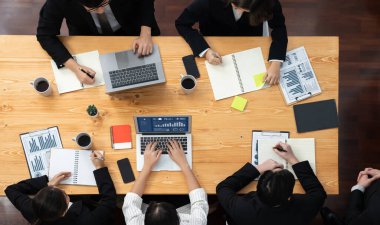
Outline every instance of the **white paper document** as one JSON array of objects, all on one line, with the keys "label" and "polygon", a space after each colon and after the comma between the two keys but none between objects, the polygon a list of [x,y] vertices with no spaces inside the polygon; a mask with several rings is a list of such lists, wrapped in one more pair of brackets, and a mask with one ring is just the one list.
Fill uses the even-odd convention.
[{"label": "white paper document", "polygon": [[96,86],[104,85],[104,79],[99,57],[99,51],[90,51],[92,52],[87,52],[75,55],[72,55],[78,64],[88,67],[92,69],[96,72],[95,77],[95,83],[90,85],[82,84],[71,70],[65,67],[58,69],[58,68],[53,60],[51,60],[51,63],[56,82],[58,88],[58,92],[61,94],[78,90],[85,88],[98,87]]},{"label": "white paper document", "polygon": [[281,90],[286,102],[288,105],[305,99],[321,93],[321,89],[319,85],[318,81],[306,52],[305,48],[303,46],[296,49],[287,52],[285,60],[281,67],[280,72],[280,84]]},{"label": "white paper document", "polygon": [[266,68],[260,47],[247,50],[228,55],[222,56],[222,64],[218,65],[209,64],[206,60],[206,67],[214,94],[215,99],[218,100],[234,96],[268,87],[268,86],[260,82],[266,73]]},{"label": "white paper document", "polygon": [[285,140],[289,138],[290,133],[286,131],[267,131],[257,130],[253,130],[252,133],[252,158],[251,160],[252,164],[257,165],[258,165],[258,140],[261,139],[270,139],[274,141],[281,142],[285,142]]},{"label": "white paper document", "polygon": [[93,172],[95,169],[90,157],[92,152],[91,150],[78,150],[66,149],[52,148],[51,151],[50,161],[49,176],[49,180],[53,177],[60,172],[64,171],[71,172],[71,176],[67,179],[62,181],[61,184],[65,184],[84,185],[96,186],[96,183]]},{"label": "white paper document", "polygon": [[[300,162],[305,161],[309,161],[311,167],[316,174],[315,146],[315,138],[295,138],[293,139],[286,139],[286,143],[290,145],[295,155]],[[296,176],[292,167],[292,166],[283,159],[273,151],[273,147],[279,142],[277,140],[267,139],[258,139],[258,154],[259,164],[260,164],[269,159],[273,159],[279,163],[284,165],[284,169],[288,170]]]}]

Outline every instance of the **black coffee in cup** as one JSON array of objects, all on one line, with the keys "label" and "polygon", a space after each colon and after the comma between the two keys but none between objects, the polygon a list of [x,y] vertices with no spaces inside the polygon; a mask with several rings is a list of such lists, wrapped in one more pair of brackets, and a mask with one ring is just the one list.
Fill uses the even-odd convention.
[{"label": "black coffee in cup", "polygon": [[182,82],[182,87],[186,89],[190,89],[194,88],[195,84],[194,80],[190,78],[185,78],[187,79],[183,79]]},{"label": "black coffee in cup", "polygon": [[81,147],[85,147],[87,146],[91,143],[91,139],[90,136],[86,135],[83,135],[79,137],[77,141],[78,145],[83,146]]},{"label": "black coffee in cup", "polygon": [[43,80],[39,82],[38,82],[36,86],[37,91],[41,92],[45,92],[49,87],[49,86],[48,82],[47,82]]}]

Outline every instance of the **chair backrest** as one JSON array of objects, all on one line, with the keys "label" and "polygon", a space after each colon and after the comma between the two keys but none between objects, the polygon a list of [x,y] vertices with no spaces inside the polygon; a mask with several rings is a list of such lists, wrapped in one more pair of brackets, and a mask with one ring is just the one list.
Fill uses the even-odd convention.
[{"label": "chair backrest", "polygon": [[263,32],[262,36],[265,37],[266,36],[270,36],[269,32],[269,28],[268,21],[264,21],[263,24]]}]

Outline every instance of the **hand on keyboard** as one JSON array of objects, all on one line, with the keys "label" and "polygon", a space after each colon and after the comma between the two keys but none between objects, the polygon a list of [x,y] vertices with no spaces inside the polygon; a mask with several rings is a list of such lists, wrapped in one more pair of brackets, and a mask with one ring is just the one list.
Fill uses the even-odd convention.
[{"label": "hand on keyboard", "polygon": [[157,142],[150,142],[146,147],[144,154],[144,166],[143,170],[147,170],[150,171],[159,159],[162,153],[162,150],[158,149],[159,150],[156,150]]},{"label": "hand on keyboard", "polygon": [[188,165],[188,163],[182,146],[178,141],[174,140],[169,140],[168,144],[167,142],[168,151],[170,158],[181,168],[183,168]]}]

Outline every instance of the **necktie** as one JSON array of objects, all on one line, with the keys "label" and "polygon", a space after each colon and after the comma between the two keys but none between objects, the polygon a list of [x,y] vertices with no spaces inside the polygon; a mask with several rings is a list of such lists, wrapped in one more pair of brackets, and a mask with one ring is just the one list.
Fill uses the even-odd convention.
[{"label": "necktie", "polygon": [[102,33],[104,35],[109,35],[113,34],[113,31],[110,25],[105,13],[101,13],[103,14],[97,14],[98,19],[101,27]]}]

